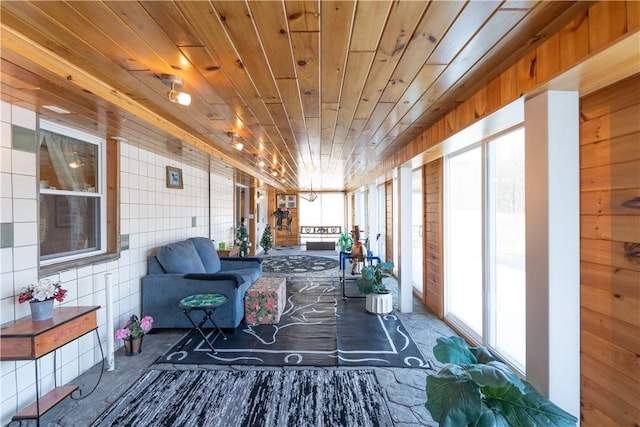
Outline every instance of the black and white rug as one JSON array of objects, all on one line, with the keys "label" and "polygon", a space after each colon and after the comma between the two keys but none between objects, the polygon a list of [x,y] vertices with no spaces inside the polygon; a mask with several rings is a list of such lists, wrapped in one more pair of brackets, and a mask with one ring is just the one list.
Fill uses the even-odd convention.
[{"label": "black and white rug", "polygon": [[287,285],[287,301],[284,312],[278,324],[247,325],[242,324],[223,341],[220,336],[214,343],[215,353],[196,335],[192,334],[182,348],[184,338],[155,362],[157,363],[194,364],[254,365],[261,366],[371,366],[425,368],[431,367],[428,359],[424,357],[395,312],[385,315],[373,315],[366,312],[364,299],[342,299],[341,291],[331,279],[305,278],[288,278]]},{"label": "black and white rug", "polygon": [[206,426],[210,427],[297,426],[331,427],[342,426],[392,426],[393,422],[380,386],[372,370],[251,370],[247,371],[207,370],[150,370],[92,424],[93,427],[120,426]]},{"label": "black and white rug", "polygon": [[338,260],[326,257],[303,255],[285,255],[281,256],[263,256],[262,268],[264,273],[298,273],[315,272],[337,268],[339,264]]}]

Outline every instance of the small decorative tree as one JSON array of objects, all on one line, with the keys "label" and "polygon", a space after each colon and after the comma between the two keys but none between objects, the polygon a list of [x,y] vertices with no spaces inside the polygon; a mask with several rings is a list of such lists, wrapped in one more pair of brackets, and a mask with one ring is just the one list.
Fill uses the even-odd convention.
[{"label": "small decorative tree", "polygon": [[273,246],[271,227],[269,223],[267,223],[263,232],[263,234],[260,242],[260,246],[263,247],[265,254],[268,254],[268,250],[272,248]]},{"label": "small decorative tree", "polygon": [[248,254],[248,249],[250,245],[248,233],[247,228],[242,221],[240,225],[236,230],[235,239],[235,243],[239,248],[239,257],[246,257]]}]

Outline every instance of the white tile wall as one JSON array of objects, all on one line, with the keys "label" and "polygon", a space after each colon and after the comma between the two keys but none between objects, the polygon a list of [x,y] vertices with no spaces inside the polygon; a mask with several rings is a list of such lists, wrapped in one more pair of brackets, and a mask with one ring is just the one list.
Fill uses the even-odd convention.
[{"label": "white tile wall", "polygon": [[[62,272],[58,276],[69,293],[62,305],[100,305],[98,312],[98,332],[102,342],[111,334],[106,331],[106,310],[104,275],[112,272],[114,302],[113,307],[114,325],[117,329],[133,314],[141,315],[140,278],[146,274],[148,256],[159,245],[193,236],[207,236],[219,241],[229,241],[233,224],[233,198],[234,188],[232,170],[217,166],[214,171],[226,170],[227,174],[209,173],[165,156],[142,149],[133,141],[121,145],[121,184],[120,195],[121,233],[129,235],[130,250],[122,251],[118,260],[83,267]],[[17,303],[16,295],[22,287],[38,279],[38,266],[37,189],[36,182],[37,162],[35,154],[11,149],[9,122],[13,116],[16,125],[35,130],[36,118],[33,112],[0,102],[0,133],[0,204],[0,217],[2,222],[14,222],[14,247],[0,250],[0,322],[4,323],[29,315],[28,305]],[[6,425],[14,413],[34,400],[35,395],[33,362],[0,362],[2,397],[0,412],[0,425]],[[92,332],[59,351],[57,373],[59,384],[67,383],[100,361],[100,354],[96,337]],[[168,189],[165,182],[165,168],[168,164],[183,170],[184,190]],[[46,389],[51,381],[47,377],[43,383]],[[196,217],[196,227],[192,227],[192,217]]]}]

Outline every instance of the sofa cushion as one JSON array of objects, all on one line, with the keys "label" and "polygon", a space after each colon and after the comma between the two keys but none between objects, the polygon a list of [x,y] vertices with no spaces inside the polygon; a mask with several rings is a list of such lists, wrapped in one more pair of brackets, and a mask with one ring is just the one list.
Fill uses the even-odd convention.
[{"label": "sofa cushion", "polygon": [[194,245],[191,241],[187,240],[172,243],[167,245],[161,246],[157,254],[157,258],[160,263],[167,273],[179,273],[183,274],[190,273],[207,273],[198,253]]},{"label": "sofa cushion", "polygon": [[216,273],[220,271],[221,267],[220,259],[212,241],[205,237],[193,237],[188,239],[188,240],[192,242],[200,257],[206,273]]}]

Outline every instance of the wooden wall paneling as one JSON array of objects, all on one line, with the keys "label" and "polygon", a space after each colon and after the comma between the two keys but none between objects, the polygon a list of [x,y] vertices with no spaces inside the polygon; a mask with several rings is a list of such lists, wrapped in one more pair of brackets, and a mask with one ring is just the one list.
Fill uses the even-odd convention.
[{"label": "wooden wall paneling", "polygon": [[589,51],[589,32],[587,11],[585,11],[575,18],[559,32],[559,41],[562,48],[562,52],[559,56],[560,64],[560,69],[565,70],[588,55]]},{"label": "wooden wall paneling", "polygon": [[[587,412],[581,412],[581,418],[582,424],[588,424],[598,426],[626,426],[635,427],[639,418],[638,407],[632,407],[620,400],[617,394],[609,392],[596,381],[583,376],[581,380],[581,394],[582,408],[589,407],[595,408],[599,411],[606,417],[611,419],[612,423],[600,424],[587,418],[591,414]],[[600,420],[604,416],[599,416]]]},{"label": "wooden wall paneling", "polygon": [[[581,179],[581,220],[580,224],[581,248],[581,393],[582,419],[586,425],[595,425],[606,417],[612,419],[615,425],[637,425],[640,415],[640,321],[640,255],[631,251],[631,245],[640,245],[640,209],[636,208],[640,190],[640,97],[639,76],[634,76],[581,99],[580,107]],[[620,15],[619,6],[601,6],[608,13]],[[604,34],[616,33],[615,27],[599,30]]]},{"label": "wooden wall paneling", "polygon": [[627,20],[628,18],[627,27],[628,31],[632,31],[640,28],[640,2],[634,1],[626,2],[627,10]]},{"label": "wooden wall paneling", "polygon": [[580,211],[582,215],[631,215],[636,211],[629,202],[638,198],[638,191],[635,189],[621,189],[623,190],[604,191],[592,191],[581,194],[580,202],[581,206]]},{"label": "wooden wall paneling", "polygon": [[444,318],[444,297],[442,269],[442,213],[443,209],[442,202],[442,158],[425,165],[425,185],[425,235],[426,249],[424,253],[425,261],[425,283],[426,289],[424,297],[426,305],[440,318]]},{"label": "wooden wall paneling", "polygon": [[581,145],[613,138],[639,131],[638,117],[640,117],[640,105],[635,105],[588,121],[581,124]]},{"label": "wooden wall paneling", "polygon": [[589,10],[589,45],[592,52],[601,48],[611,41],[624,34],[627,29],[627,2],[619,1],[598,1]]}]

